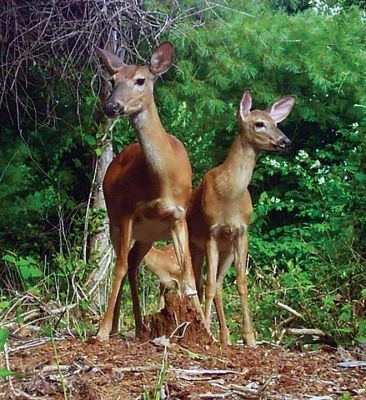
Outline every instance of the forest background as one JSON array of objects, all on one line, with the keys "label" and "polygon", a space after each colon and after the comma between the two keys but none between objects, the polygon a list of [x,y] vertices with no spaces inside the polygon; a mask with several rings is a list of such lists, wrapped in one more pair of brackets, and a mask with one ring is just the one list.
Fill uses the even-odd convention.
[{"label": "forest background", "polygon": [[[94,40],[86,25],[85,32],[101,47],[113,48],[129,62],[143,63],[158,42],[169,39],[175,46],[174,66],[156,85],[156,102],[164,127],[183,141],[191,157],[195,187],[205,172],[223,161],[237,132],[236,111],[244,89],[251,88],[255,108],[264,108],[284,95],[296,95],[296,108],[280,128],[293,142],[292,150],[284,154],[265,153],[259,158],[250,187],[255,211],[250,229],[249,296],[256,332],[260,339],[277,340],[285,327],[320,328],[333,342],[345,344],[363,343],[366,339],[366,214],[366,87],[365,80],[366,62],[365,1],[242,1],[202,2],[183,0],[178,2],[162,1],[103,2],[113,7],[130,5],[133,18],[121,18],[112,27],[109,36],[102,33]],[[127,144],[137,140],[129,121],[122,119],[112,125],[102,116],[99,95],[107,85],[91,44],[83,37],[55,37],[53,50],[34,51],[38,38],[19,33],[33,17],[42,30],[47,18],[36,13],[52,13],[42,0],[33,9],[17,8],[18,17],[14,23],[6,0],[1,10],[0,184],[0,321],[9,327],[29,326],[46,333],[53,329],[69,329],[83,337],[96,330],[96,322],[104,309],[112,270],[109,244],[97,235],[105,235],[107,226],[98,181],[111,151],[118,152]],[[240,302],[236,293],[233,269],[225,281],[225,309],[234,338],[240,338]],[[145,313],[156,311],[157,287],[155,278],[146,271],[140,276],[140,294]],[[122,331],[133,329],[130,295],[127,287],[123,300]],[[72,45],[78,48],[81,40],[89,45],[72,57],[67,53]],[[53,6],[58,13],[66,12],[64,1]],[[302,316],[295,317],[280,305],[290,306]],[[72,10],[65,20],[74,18],[80,10]],[[149,30],[143,30],[140,19],[149,22]],[[43,29],[49,35],[54,27],[50,24]],[[97,7],[102,1],[88,2]],[[290,343],[296,340],[290,336],[285,338]]]}]

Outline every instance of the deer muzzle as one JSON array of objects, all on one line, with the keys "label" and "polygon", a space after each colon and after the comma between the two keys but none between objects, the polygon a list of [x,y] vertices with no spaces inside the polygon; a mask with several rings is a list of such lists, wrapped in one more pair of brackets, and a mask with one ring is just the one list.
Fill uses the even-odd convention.
[{"label": "deer muzzle", "polygon": [[119,102],[108,102],[104,107],[104,113],[110,118],[118,116],[123,114],[124,110],[124,106]]}]

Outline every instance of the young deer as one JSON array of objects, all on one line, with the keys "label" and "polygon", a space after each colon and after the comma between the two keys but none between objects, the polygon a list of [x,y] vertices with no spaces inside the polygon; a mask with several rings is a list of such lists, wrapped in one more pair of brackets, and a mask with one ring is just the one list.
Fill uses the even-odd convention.
[{"label": "young deer", "polygon": [[159,279],[160,285],[160,294],[158,307],[159,311],[163,309],[165,305],[165,300],[164,296],[166,289],[177,288],[180,296],[182,295],[181,288],[182,290],[183,272],[178,264],[173,245],[167,245],[158,247],[152,246],[148,253],[144,256],[144,261],[148,269],[155,274],[156,274]]},{"label": "young deer", "polygon": [[277,151],[286,149],[292,142],[277,128],[277,124],[285,119],[291,111],[294,104],[294,97],[287,96],[275,103],[265,111],[255,110],[251,112],[252,100],[250,91],[245,91],[241,101],[238,114],[239,134],[235,139],[227,157],[223,164],[208,171],[204,176],[201,184],[193,193],[187,216],[190,238],[190,247],[193,266],[196,277],[196,285],[201,299],[202,295],[202,267],[203,257],[207,258],[207,278],[205,292],[205,314],[206,322],[210,324],[211,308],[214,299],[220,326],[220,339],[223,344],[230,344],[230,336],[225,320],[222,298],[223,280],[230,266],[234,262],[236,273],[237,288],[240,298],[243,311],[243,338],[247,345],[254,347],[256,343],[251,320],[248,303],[246,264],[248,241],[247,233],[252,212],[252,205],[250,195],[247,188],[259,153],[263,150]]},{"label": "young deer", "polygon": [[[118,328],[119,309],[123,283],[127,273],[130,280],[136,326],[136,336],[140,335],[143,328],[141,313],[137,290],[137,275],[140,262],[151,247],[154,241],[172,238],[177,259],[184,275],[182,284],[184,293],[192,297],[196,308],[203,316],[196,290],[189,249],[186,212],[191,194],[191,166],[184,146],[176,137],[167,134],[160,121],[154,100],[153,87],[158,76],[164,73],[170,68],[173,58],[173,45],[166,41],[156,49],[151,58],[150,66],[126,65],[116,56],[104,50],[97,49],[97,54],[110,76],[113,86],[112,92],[105,102],[104,109],[106,115],[111,118],[126,116],[130,117],[137,133],[139,142],[128,146],[114,158],[108,169],[104,180],[103,187],[110,224],[111,238],[117,257],[113,286],[106,313],[100,324],[97,339],[108,340],[110,332],[116,332]],[[134,241],[133,246],[130,251],[130,244]]]}]

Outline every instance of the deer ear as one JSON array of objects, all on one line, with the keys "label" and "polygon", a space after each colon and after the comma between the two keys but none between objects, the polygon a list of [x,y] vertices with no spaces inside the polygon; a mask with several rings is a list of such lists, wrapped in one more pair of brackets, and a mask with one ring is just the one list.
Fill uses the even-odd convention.
[{"label": "deer ear", "polygon": [[123,61],[118,57],[111,53],[105,50],[96,47],[96,53],[100,59],[102,64],[106,68],[107,72],[111,75],[115,74],[119,69],[125,65]]},{"label": "deer ear", "polygon": [[174,49],[173,45],[169,42],[165,42],[158,46],[152,55],[150,64],[150,71],[155,75],[160,75],[168,71],[173,61],[173,55]]},{"label": "deer ear", "polygon": [[239,117],[242,121],[243,120],[249,115],[252,105],[252,99],[251,94],[249,90],[245,90],[245,91],[241,100],[239,108]]},{"label": "deer ear", "polygon": [[284,120],[290,113],[295,103],[295,97],[291,96],[285,96],[280,100],[276,102],[270,107],[266,110],[267,112],[276,123],[278,123]]}]

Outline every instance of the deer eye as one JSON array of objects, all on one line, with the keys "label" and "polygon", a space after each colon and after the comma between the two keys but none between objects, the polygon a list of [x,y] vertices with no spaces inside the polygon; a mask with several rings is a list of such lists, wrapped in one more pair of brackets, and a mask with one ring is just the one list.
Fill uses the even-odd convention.
[{"label": "deer eye", "polygon": [[138,78],[135,83],[136,84],[139,86],[143,86],[145,82],[145,78]]},{"label": "deer eye", "polygon": [[259,121],[255,123],[255,127],[257,128],[261,128],[265,127],[265,126],[264,122],[260,121]]}]

